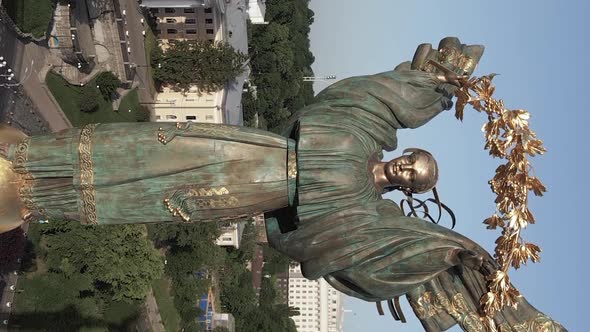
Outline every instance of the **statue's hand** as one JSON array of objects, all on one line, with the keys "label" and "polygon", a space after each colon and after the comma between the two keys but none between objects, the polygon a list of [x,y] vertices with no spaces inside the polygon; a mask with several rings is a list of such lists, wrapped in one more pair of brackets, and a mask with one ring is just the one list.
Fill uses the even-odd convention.
[{"label": "statue's hand", "polygon": [[[457,79],[446,74],[447,71],[455,72],[458,75],[464,75],[471,76],[483,53],[484,47],[480,45],[469,45],[461,44],[458,38],[452,37],[442,39],[437,49],[433,49],[430,44],[421,44],[417,49],[411,64],[411,69],[416,70],[421,70],[433,73],[440,74],[444,82],[458,86],[461,84],[460,77]],[[432,64],[434,60],[439,66]]]},{"label": "statue's hand", "polygon": [[447,83],[455,86],[460,88],[460,87],[466,83],[469,78],[469,76],[465,75],[458,75],[453,72],[449,71],[442,74],[435,76],[443,83]]}]

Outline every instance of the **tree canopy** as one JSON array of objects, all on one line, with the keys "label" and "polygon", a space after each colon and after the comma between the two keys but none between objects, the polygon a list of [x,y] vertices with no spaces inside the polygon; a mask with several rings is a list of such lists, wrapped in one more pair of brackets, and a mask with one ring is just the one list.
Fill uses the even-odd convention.
[{"label": "tree canopy", "polygon": [[243,96],[244,113],[245,125],[254,126],[254,114],[259,114],[259,128],[276,130],[289,116],[297,110],[312,102],[314,94],[311,82],[303,82],[303,76],[314,76],[311,66],[315,59],[310,51],[309,33],[314,13],[308,7],[308,1],[290,0],[278,0],[267,3],[266,19],[271,23],[267,25],[249,25],[249,32],[251,36],[249,40],[252,72],[251,81],[256,88],[255,93],[251,90]]},{"label": "tree canopy", "polygon": [[96,78],[96,84],[98,88],[104,99],[108,100],[112,100],[115,95],[117,88],[119,88],[121,84],[120,79],[111,72],[107,71],[99,74]]},{"label": "tree canopy", "polygon": [[89,113],[98,110],[99,106],[99,102],[98,100],[101,96],[99,91],[96,87],[87,85],[82,89],[80,98],[79,103],[79,107],[81,111]]},{"label": "tree canopy", "polygon": [[228,82],[236,77],[243,71],[247,57],[234,49],[227,43],[191,40],[187,41],[181,41],[171,40],[165,52],[160,48],[155,48],[152,55],[152,66],[154,70],[154,78],[158,81],[185,90],[189,89],[191,85],[195,85],[202,92],[213,92],[222,89]]},{"label": "tree canopy", "polygon": [[92,290],[118,301],[129,301],[143,299],[150,289],[152,281],[160,277],[163,272],[163,265],[156,251],[146,237],[144,227],[136,225],[106,226],[83,226],[77,223],[67,222],[52,222],[43,228],[43,235],[47,252],[47,265],[50,270],[61,272],[67,277],[76,274],[82,274],[90,281],[93,286]]}]

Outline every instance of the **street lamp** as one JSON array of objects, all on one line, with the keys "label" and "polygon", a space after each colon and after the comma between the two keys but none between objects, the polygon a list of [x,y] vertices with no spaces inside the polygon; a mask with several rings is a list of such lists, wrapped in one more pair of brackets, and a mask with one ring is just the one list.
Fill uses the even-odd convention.
[{"label": "street lamp", "polygon": [[8,75],[0,75],[2,77],[6,77],[6,79],[10,81],[15,76],[14,73],[12,73]]},{"label": "street lamp", "polygon": [[313,76],[303,77],[303,81],[324,81],[337,79],[335,75],[328,75],[326,76]]}]

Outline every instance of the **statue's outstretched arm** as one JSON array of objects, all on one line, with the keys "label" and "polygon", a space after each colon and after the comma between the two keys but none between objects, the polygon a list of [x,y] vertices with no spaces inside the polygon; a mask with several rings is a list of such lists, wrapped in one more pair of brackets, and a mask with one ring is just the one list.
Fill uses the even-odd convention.
[{"label": "statue's outstretched arm", "polygon": [[[445,38],[441,43],[439,50],[433,50],[429,44],[423,44],[418,48],[417,55],[411,63],[402,63],[393,70],[373,75],[353,77],[339,81],[319,93],[314,104],[307,106],[292,117],[287,127],[282,131],[284,135],[291,135],[298,124],[319,124],[354,131],[364,132],[385,150],[390,151],[396,148],[397,144],[396,134],[398,129],[419,127],[425,124],[443,111],[451,108],[455,89],[456,78],[471,74],[483,51],[483,46],[463,46],[456,38]],[[431,64],[432,60],[456,74],[456,76],[447,74]]]}]

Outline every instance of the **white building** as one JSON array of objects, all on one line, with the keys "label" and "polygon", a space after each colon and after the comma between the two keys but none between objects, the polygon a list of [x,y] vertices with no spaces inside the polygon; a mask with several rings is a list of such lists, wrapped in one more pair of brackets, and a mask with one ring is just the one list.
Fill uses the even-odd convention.
[{"label": "white building", "polygon": [[247,11],[249,19],[252,24],[269,24],[264,20],[266,8],[266,0],[248,0],[247,3]]},{"label": "white building", "polygon": [[239,250],[241,240],[245,226],[246,222],[240,222],[238,223],[234,223],[227,227],[222,228],[222,233],[216,241],[216,245],[220,246],[229,247],[234,247]]},{"label": "white building", "polygon": [[323,278],[318,280],[307,280],[301,273],[299,265],[289,268],[289,306],[299,308],[300,315],[292,317],[297,327],[297,332],[343,332],[343,302],[341,293],[329,285]]}]

